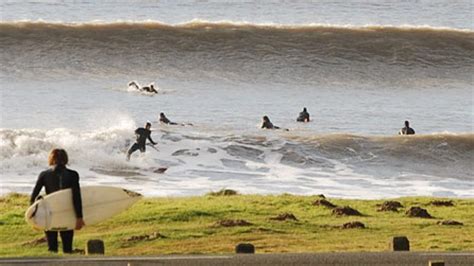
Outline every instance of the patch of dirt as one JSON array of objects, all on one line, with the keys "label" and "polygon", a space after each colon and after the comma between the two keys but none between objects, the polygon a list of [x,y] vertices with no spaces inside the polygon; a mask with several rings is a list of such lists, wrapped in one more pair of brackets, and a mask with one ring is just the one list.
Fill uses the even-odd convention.
[{"label": "patch of dirt", "polygon": [[332,214],[335,215],[340,216],[344,215],[349,216],[361,216],[362,214],[358,211],[348,206],[343,206],[345,207],[337,207],[332,210]]},{"label": "patch of dirt", "polygon": [[280,221],[291,220],[298,221],[298,219],[291,213],[282,213],[275,217],[270,218],[270,220],[275,220]]},{"label": "patch of dirt", "polygon": [[362,222],[356,221],[352,221],[354,222],[349,222],[342,225],[342,228],[345,229],[361,228],[365,228],[365,226]]},{"label": "patch of dirt", "polygon": [[449,207],[454,206],[453,202],[451,201],[453,200],[433,200],[435,201],[431,201],[430,204],[434,206],[444,206]]},{"label": "patch of dirt", "polygon": [[379,208],[376,210],[379,211],[391,211],[398,212],[398,208],[403,208],[403,206],[400,202],[396,201],[386,201],[379,205],[378,204]]},{"label": "patch of dirt", "polygon": [[231,227],[238,226],[246,226],[253,225],[253,224],[247,221],[239,219],[235,220],[221,220],[215,223],[215,226]]},{"label": "patch of dirt", "polygon": [[462,226],[463,224],[463,223],[453,220],[442,220],[444,221],[440,221],[436,224],[443,225],[458,226]]},{"label": "patch of dirt", "polygon": [[124,240],[128,242],[139,241],[148,241],[162,238],[166,238],[167,237],[163,235],[158,232],[153,232],[152,234],[146,235],[140,235],[132,236]]},{"label": "patch of dirt", "polygon": [[26,246],[30,245],[31,246],[35,246],[45,243],[47,243],[47,241],[46,237],[42,237],[37,239],[36,239],[26,242],[23,243],[22,246]]},{"label": "patch of dirt", "polygon": [[286,232],[282,230],[269,229],[271,228],[258,227],[260,228],[257,228],[250,231],[255,232],[263,232],[267,233],[269,232],[274,233],[278,233],[282,234]]},{"label": "patch of dirt", "polygon": [[406,211],[406,215],[409,217],[429,218],[433,218],[427,211],[427,210],[420,207],[414,206],[416,207],[411,207],[410,209]]},{"label": "patch of dirt", "polygon": [[337,206],[327,200],[323,198],[324,199],[319,199],[314,201],[312,204],[312,205],[317,206],[323,206],[329,208],[333,208],[337,207]]},{"label": "patch of dirt", "polygon": [[72,253],[75,254],[85,255],[85,250],[83,249],[76,249],[78,248],[74,249]]},{"label": "patch of dirt", "polygon": [[214,192],[210,192],[206,195],[213,196],[229,196],[238,195],[238,192],[234,190],[230,189],[221,189],[220,191]]}]

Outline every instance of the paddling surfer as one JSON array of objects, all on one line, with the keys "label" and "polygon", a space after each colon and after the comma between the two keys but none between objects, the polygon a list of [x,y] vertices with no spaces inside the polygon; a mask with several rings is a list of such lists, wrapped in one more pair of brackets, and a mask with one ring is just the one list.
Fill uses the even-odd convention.
[{"label": "paddling surfer", "polygon": [[[76,224],[75,229],[80,230],[85,224],[83,219],[82,206],[82,202],[79,181],[79,176],[77,172],[66,168],[68,161],[68,156],[65,150],[61,149],[53,149],[49,154],[48,159],[48,163],[51,168],[40,173],[30,199],[30,204],[33,204],[44,186],[47,194],[49,194],[59,190],[72,188],[72,200],[76,216]],[[73,251],[72,247],[74,232],[73,230],[59,231],[62,242],[63,250],[64,253],[72,253]],[[58,231],[45,231],[49,251],[57,253],[58,251]]]},{"label": "paddling surfer", "polygon": [[148,86],[145,86],[140,88],[140,86],[134,81],[130,81],[128,85],[129,87],[133,87],[138,90],[157,94],[158,92],[154,87],[153,83]]},{"label": "paddling surfer", "polygon": [[161,124],[172,125],[190,126],[194,126],[193,125],[192,123],[178,123],[170,121],[162,111],[160,114],[159,121]]},{"label": "paddling surfer", "polygon": [[132,153],[138,150],[142,153],[146,151],[146,142],[147,138],[152,144],[153,145],[154,145],[158,144],[154,142],[151,137],[151,132],[150,127],[151,129],[151,123],[147,121],[144,128],[141,127],[136,129],[135,132],[136,138],[136,142],[131,146],[127,152],[127,161],[129,161]]},{"label": "paddling surfer", "polygon": [[261,128],[264,129],[280,129],[280,127],[276,126],[273,125],[268,116],[263,116],[263,122]]},{"label": "paddling surfer", "polygon": [[159,122],[163,124],[172,125],[178,125],[178,123],[172,122],[167,118],[163,112],[161,112],[160,115]]}]

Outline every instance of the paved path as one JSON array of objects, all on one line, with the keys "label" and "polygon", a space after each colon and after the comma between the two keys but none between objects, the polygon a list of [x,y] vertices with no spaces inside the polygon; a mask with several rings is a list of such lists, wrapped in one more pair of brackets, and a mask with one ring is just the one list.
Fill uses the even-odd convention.
[{"label": "paved path", "polygon": [[474,252],[366,252],[355,252],[353,253],[307,253],[285,254],[227,255],[219,255],[211,256],[203,255],[157,256],[123,257],[88,257],[84,256],[80,257],[73,256],[69,257],[47,258],[6,258],[0,259],[0,265],[11,265],[15,266],[24,265],[51,265],[55,266],[60,265],[72,266],[77,265],[83,266],[98,265],[117,266],[182,265],[235,265],[239,266],[248,265],[268,265],[272,266],[283,265],[378,265],[383,266],[388,265],[392,266],[413,265],[428,265],[430,260],[439,260],[444,261],[446,266],[451,265],[474,265]]}]

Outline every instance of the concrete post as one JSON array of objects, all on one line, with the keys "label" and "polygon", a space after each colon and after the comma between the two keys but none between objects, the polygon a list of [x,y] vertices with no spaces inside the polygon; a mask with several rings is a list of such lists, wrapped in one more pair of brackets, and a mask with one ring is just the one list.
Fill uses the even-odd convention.
[{"label": "concrete post", "polygon": [[409,241],[407,237],[405,236],[399,236],[393,238],[391,246],[392,247],[392,251],[409,251],[410,249]]},{"label": "concrete post", "polygon": [[102,240],[96,239],[94,240],[90,240],[87,242],[86,249],[86,255],[104,255],[105,251],[104,243]]},{"label": "concrete post", "polygon": [[248,243],[239,243],[235,248],[235,252],[238,254],[251,254],[255,253],[255,248],[252,244]]}]

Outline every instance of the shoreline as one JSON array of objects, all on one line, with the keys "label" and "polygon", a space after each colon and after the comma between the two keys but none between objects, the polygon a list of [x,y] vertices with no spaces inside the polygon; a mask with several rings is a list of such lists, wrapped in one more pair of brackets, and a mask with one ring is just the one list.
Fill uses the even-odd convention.
[{"label": "shoreline", "polygon": [[[465,196],[453,196],[431,195],[412,195],[392,196],[380,197],[364,198],[354,197],[332,196],[325,194],[307,194],[285,193],[250,193],[246,194],[232,189],[222,189],[216,192],[210,191],[205,193],[184,195],[144,195],[140,193],[142,196],[142,200],[159,200],[172,199],[183,200],[214,196],[236,196],[234,195],[222,195],[223,191],[235,191],[237,196],[247,197],[282,197],[286,196],[299,197],[315,197],[324,196],[324,197],[332,200],[351,201],[385,201],[406,199],[424,199],[441,200],[445,199],[452,200],[474,200],[474,196],[467,195]],[[30,193],[16,192],[10,191],[0,195],[0,203],[4,198],[13,197],[30,197]],[[103,186],[103,184],[94,184],[86,186]],[[43,189],[40,195],[42,196],[46,196]],[[117,186],[111,185],[114,187],[119,187]]]}]

